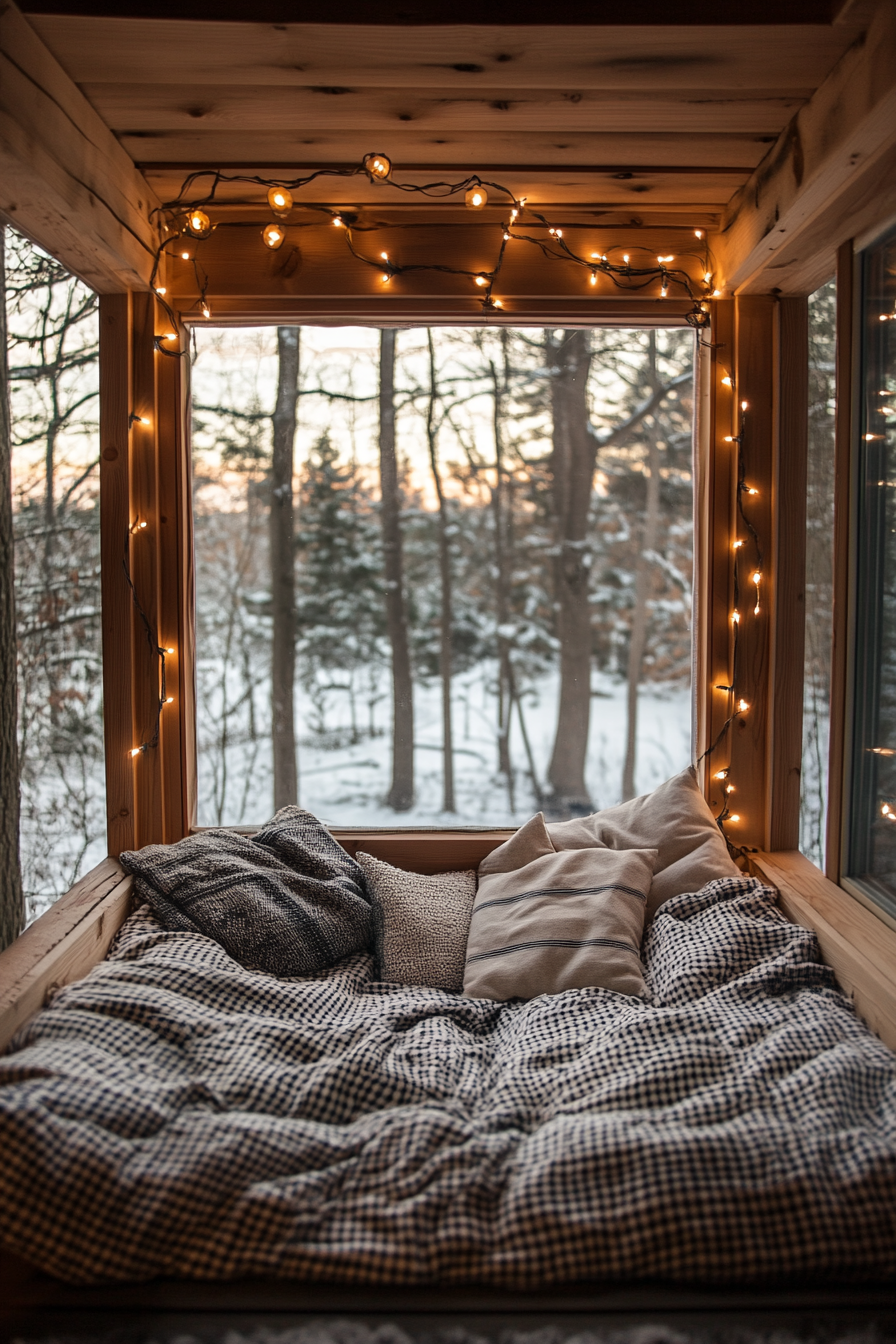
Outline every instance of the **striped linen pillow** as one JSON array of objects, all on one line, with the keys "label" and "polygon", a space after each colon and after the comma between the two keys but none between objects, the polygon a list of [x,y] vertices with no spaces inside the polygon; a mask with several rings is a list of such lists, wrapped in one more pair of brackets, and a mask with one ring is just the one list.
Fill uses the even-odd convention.
[{"label": "striped linen pillow", "polygon": [[616,851],[605,847],[545,853],[509,871],[487,872],[482,869],[468,937],[464,984],[465,996],[498,1000],[525,999],[575,988],[597,987],[632,996],[644,996],[646,988],[639,952],[657,849]]}]

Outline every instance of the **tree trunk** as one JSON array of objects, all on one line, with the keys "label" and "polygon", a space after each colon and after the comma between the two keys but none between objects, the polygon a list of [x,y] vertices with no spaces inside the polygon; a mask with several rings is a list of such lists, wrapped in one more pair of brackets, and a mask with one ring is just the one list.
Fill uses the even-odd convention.
[{"label": "tree trunk", "polygon": [[[658,536],[660,492],[660,450],[657,442],[658,430],[655,421],[648,433],[648,468],[645,515],[640,549],[636,565],[635,599],[631,622],[628,667],[626,750],[622,781],[622,801],[635,797],[635,775],[638,707],[638,692],[649,624],[648,601],[652,562],[649,554],[656,549]],[[658,385],[656,370],[656,334],[651,330],[649,348],[651,383],[655,389]]]},{"label": "tree trunk", "polygon": [[274,810],[298,802],[298,787],[294,707],[296,625],[295,606],[295,554],[293,493],[294,451],[299,369],[300,327],[278,327],[278,390],[273,420],[273,446],[271,476],[270,540],[272,631],[272,742]]},{"label": "tree trunk", "polygon": [[9,945],[22,930],[25,916],[19,857],[19,781],[17,735],[17,654],[14,579],[14,539],[11,488],[11,435],[7,354],[5,261],[5,229],[0,223],[0,950]]},{"label": "tree trunk", "polygon": [[586,539],[598,439],[590,430],[587,401],[587,384],[591,358],[590,333],[586,330],[566,330],[558,347],[546,334],[546,356],[552,367],[553,444],[550,464],[555,531],[553,570],[557,634],[560,646],[560,695],[556,734],[548,774],[551,813],[560,816],[584,815],[593,810],[584,777],[590,718],[591,629],[589,599],[589,568]]},{"label": "tree trunk", "polygon": [[408,811],[414,803],[414,706],[407,619],[403,582],[403,553],[400,515],[402,502],[396,458],[394,384],[396,333],[394,329],[383,329],[380,341],[379,434],[381,502],[381,519],[383,538],[387,628],[391,649],[393,704],[392,756],[392,780],[386,803],[396,811]]},{"label": "tree trunk", "polygon": [[453,619],[452,608],[452,584],[449,536],[449,522],[436,451],[435,407],[438,397],[434,349],[431,330],[427,328],[430,382],[426,427],[431,466],[439,507],[439,548],[441,599],[440,640],[440,671],[442,684],[443,736],[443,812],[455,812],[451,700],[451,643]]},{"label": "tree trunk", "polygon": [[495,605],[497,622],[498,678],[498,770],[506,777],[510,809],[515,810],[513,773],[510,752],[510,731],[513,702],[510,645],[506,632],[509,614],[506,544],[503,449],[503,396],[507,387],[506,330],[501,330],[504,341],[504,368],[500,372],[493,361],[489,360],[493,405],[493,431],[495,447],[495,485],[491,495],[494,532],[495,564]]}]

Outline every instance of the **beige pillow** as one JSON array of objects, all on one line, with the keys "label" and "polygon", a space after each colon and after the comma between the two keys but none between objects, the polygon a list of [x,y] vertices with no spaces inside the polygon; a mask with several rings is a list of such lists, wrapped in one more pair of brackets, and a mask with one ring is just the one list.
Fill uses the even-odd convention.
[{"label": "beige pillow", "polygon": [[617,851],[656,846],[658,855],[647,907],[647,921],[652,918],[660,904],[678,894],[697,891],[710,880],[741,874],[729,855],[726,843],[697,783],[695,769],[690,767],[648,794],[580,819],[546,825],[546,833],[556,850],[563,851],[603,845]]},{"label": "beige pillow", "polygon": [[458,993],[462,992],[467,938],[476,890],[476,875],[473,869],[426,876],[401,870],[366,853],[357,853],[356,858],[366,877],[373,913],[376,972],[379,979],[397,984],[426,986]]},{"label": "beige pillow", "polygon": [[[463,993],[470,997],[506,1000],[587,987],[599,987],[630,995],[644,995],[645,985],[639,954],[647,898],[657,851],[648,849],[617,852],[607,848],[590,848],[557,853],[542,853],[514,869],[488,867],[495,854],[483,861],[467,946]],[[503,847],[505,856],[516,840],[518,858],[529,844],[538,850],[544,823],[539,814]]]}]

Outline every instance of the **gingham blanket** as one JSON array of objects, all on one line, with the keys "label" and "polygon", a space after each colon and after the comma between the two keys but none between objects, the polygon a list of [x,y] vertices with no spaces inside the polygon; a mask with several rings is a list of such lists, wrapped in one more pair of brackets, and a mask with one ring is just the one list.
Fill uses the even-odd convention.
[{"label": "gingham blanket", "polygon": [[643,948],[652,1002],[594,989],[506,1004],[372,982],[370,956],[357,953],[318,978],[286,980],[244,969],[201,934],[163,932],[145,908],[128,920],[109,959],[57,996],[21,1033],[0,1066],[0,1224],[5,1245],[55,1275],[78,1282],[172,1276],[223,1278],[250,1275],[391,1284],[473,1281],[528,1288],[560,1280],[654,1276],[714,1280],[828,1271],[842,1277],[896,1274],[896,1058],[861,1023],[817,956],[815,936],[784,921],[769,890],[746,878],[719,881],[662,907]]}]

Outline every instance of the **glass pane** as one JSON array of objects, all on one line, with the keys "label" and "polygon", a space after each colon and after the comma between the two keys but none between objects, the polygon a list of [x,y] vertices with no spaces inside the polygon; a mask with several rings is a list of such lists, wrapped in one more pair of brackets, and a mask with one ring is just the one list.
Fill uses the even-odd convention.
[{"label": "glass pane", "polygon": [[809,297],[809,381],[807,482],[804,688],[800,828],[800,850],[823,869],[825,858],[831,660],[833,635],[834,431],[835,399],[836,286],[833,279]]},{"label": "glass pane", "polygon": [[204,329],[197,331],[193,388],[198,667],[200,824],[262,822],[279,803],[296,800],[328,821],[343,825],[516,825],[541,807],[556,817],[586,813],[655,786],[690,760],[691,446],[693,337],[691,331],[413,329],[390,334],[363,328]]},{"label": "glass pane", "polygon": [[33,919],[106,855],[99,557],[98,340],[97,296],[49,256],[9,228],[5,235],[5,285],[8,322],[18,667],[18,724],[21,800],[21,861],[27,920]]},{"label": "glass pane", "polygon": [[862,403],[859,451],[857,618],[854,739],[849,870],[881,903],[896,911],[896,260],[896,232],[864,254],[862,306]]}]

